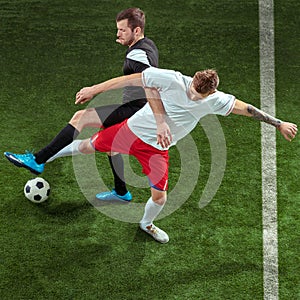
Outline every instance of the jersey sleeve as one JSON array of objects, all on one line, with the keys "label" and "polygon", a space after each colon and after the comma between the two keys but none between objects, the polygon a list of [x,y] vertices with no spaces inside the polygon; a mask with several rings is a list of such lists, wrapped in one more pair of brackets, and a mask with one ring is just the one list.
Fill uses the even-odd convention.
[{"label": "jersey sleeve", "polygon": [[145,87],[152,88],[156,88],[159,90],[163,90],[168,89],[174,80],[174,75],[172,71],[165,70],[153,67],[148,68],[142,72],[142,76],[143,86]]},{"label": "jersey sleeve", "polygon": [[126,58],[131,70],[132,70],[133,73],[140,73],[149,67],[150,67],[150,63],[148,59],[147,55],[145,51],[141,49],[134,49],[127,54]]},{"label": "jersey sleeve", "polygon": [[234,107],[235,101],[235,96],[218,91],[216,92],[217,94],[215,100],[210,103],[210,106],[214,114],[225,116],[229,115],[232,111]]}]

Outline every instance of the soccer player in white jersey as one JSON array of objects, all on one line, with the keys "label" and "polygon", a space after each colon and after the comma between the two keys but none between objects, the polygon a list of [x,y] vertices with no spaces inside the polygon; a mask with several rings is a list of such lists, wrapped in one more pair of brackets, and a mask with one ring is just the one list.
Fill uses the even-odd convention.
[{"label": "soccer player in white jersey", "polygon": [[[161,211],[167,199],[168,177],[168,148],[192,131],[202,117],[209,114],[217,114],[225,116],[231,113],[252,117],[275,126],[285,138],[290,141],[297,135],[297,125],[282,121],[269,115],[249,104],[237,99],[232,95],[217,90],[219,79],[215,70],[206,70],[198,72],[192,77],[186,76],[178,72],[150,67],[141,73],[115,78],[99,84],[81,89],[76,96],[76,103],[84,103],[90,100],[97,94],[113,89],[121,88],[127,86],[141,86],[145,88],[149,97],[154,97],[158,102],[162,102],[165,109],[165,115],[154,115],[148,103],[134,115],[127,120],[98,132],[89,139],[83,141],[78,147],[77,151],[69,151],[69,155],[80,153],[88,154],[97,151],[103,152],[114,151],[135,156],[143,167],[143,173],[148,176],[151,192],[151,196],[146,204],[143,217],[140,222],[140,228],[149,234],[156,240],[162,243],[167,243],[169,238],[167,233],[152,223]],[[19,166],[26,167],[25,165],[15,163]],[[157,136],[157,132],[164,134]]]}]

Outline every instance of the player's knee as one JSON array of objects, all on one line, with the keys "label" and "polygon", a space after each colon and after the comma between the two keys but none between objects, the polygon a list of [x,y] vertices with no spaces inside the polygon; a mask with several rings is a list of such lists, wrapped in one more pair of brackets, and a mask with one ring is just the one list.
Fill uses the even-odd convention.
[{"label": "player's knee", "polygon": [[84,115],[85,114],[85,110],[80,110],[76,112],[75,112],[69,123],[76,127],[76,124],[77,126]]},{"label": "player's knee", "polygon": [[89,125],[89,120],[92,119],[92,110],[90,109],[86,109],[82,110],[76,111],[69,123],[74,126],[74,127],[80,131],[85,127]]},{"label": "player's knee", "polygon": [[119,152],[106,152],[108,156],[112,156],[110,157],[115,156],[119,154]]},{"label": "player's knee", "polygon": [[69,123],[74,126],[74,127],[80,131],[84,128],[87,127],[99,127],[99,129],[102,125],[101,121],[99,117],[94,108],[87,108],[89,109],[80,110],[75,113]]},{"label": "player's knee", "polygon": [[162,191],[156,190],[152,188],[152,192],[151,194],[153,202],[154,202],[160,205],[164,205],[166,203],[167,199],[167,193],[166,191]]},{"label": "player's knee", "polygon": [[89,139],[85,139],[87,140],[83,140],[79,145],[79,151],[83,154],[90,154],[95,152],[95,150],[91,145]]}]

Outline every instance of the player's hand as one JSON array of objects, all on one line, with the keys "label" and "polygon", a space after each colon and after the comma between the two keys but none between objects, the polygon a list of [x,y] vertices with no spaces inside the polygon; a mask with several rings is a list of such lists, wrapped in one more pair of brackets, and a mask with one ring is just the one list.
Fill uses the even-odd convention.
[{"label": "player's hand", "polygon": [[95,96],[93,91],[92,87],[83,87],[76,95],[76,99],[75,104],[83,104],[88,101],[89,101]]},{"label": "player's hand", "polygon": [[169,147],[172,141],[172,137],[171,132],[169,126],[166,122],[163,122],[157,125],[157,144],[161,145],[161,147],[165,148]]},{"label": "player's hand", "polygon": [[297,133],[298,129],[297,130],[297,125],[292,123],[286,122],[282,122],[278,128],[278,129],[285,139],[289,141],[293,141],[291,140],[294,139]]}]

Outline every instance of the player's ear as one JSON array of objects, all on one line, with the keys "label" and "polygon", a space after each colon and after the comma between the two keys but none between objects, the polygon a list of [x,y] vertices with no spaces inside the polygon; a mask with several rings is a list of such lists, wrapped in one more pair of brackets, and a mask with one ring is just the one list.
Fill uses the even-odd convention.
[{"label": "player's ear", "polygon": [[134,32],[135,34],[140,35],[141,33],[141,28],[140,27],[136,27],[134,30]]}]

